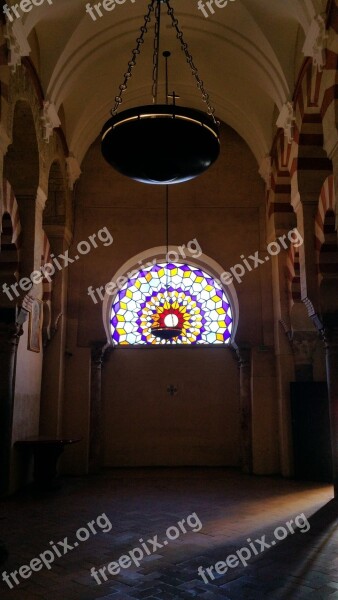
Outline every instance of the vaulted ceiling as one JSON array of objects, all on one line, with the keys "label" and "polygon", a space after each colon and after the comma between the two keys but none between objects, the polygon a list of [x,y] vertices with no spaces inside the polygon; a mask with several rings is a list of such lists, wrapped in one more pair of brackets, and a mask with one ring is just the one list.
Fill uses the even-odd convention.
[{"label": "vaulted ceiling", "polygon": [[[198,8],[197,0],[171,0],[190,50],[216,110],[217,117],[235,129],[247,142],[259,163],[270,150],[276,127],[276,119],[283,104],[292,98],[296,80],[304,57],[302,50],[305,38],[314,16],[325,11],[326,0],[233,0],[206,18]],[[80,163],[91,144],[99,134],[103,124],[108,118],[125,71],[148,4],[147,0],[126,0],[109,12],[103,10],[103,16],[94,21],[86,11],[85,0],[58,0],[51,5],[46,2],[33,10],[21,20],[31,49],[31,56],[41,80],[46,99],[55,104],[64,127],[69,149]],[[161,51],[170,49],[170,89],[179,94],[181,103],[198,108],[204,107],[194,79],[181,51],[169,18],[165,13],[162,20]],[[122,106],[126,108],[151,101],[153,24],[149,31]],[[160,76],[163,82],[163,65]]]}]

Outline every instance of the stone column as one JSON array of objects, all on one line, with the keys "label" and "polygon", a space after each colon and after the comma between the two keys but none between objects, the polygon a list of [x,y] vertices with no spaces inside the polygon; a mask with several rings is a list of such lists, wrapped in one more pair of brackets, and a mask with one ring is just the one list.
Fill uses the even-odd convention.
[{"label": "stone column", "polygon": [[324,325],[323,336],[326,352],[326,360],[327,378],[330,412],[331,438],[333,466],[333,479],[335,499],[338,499],[338,313],[329,316],[324,319]]},{"label": "stone column", "polygon": [[318,200],[323,181],[321,173],[319,181],[316,172],[314,173],[313,188],[312,192],[298,194],[293,198],[292,203],[294,209],[297,216],[297,228],[303,239],[304,243],[299,247],[300,267],[301,298],[307,309],[309,317],[312,317],[319,307],[319,296],[317,271],[314,267],[317,261],[316,250],[314,242],[314,225],[318,209]]},{"label": "stone column", "polygon": [[104,342],[92,344],[91,349],[90,391],[90,424],[88,469],[90,473],[97,472],[102,465],[102,395],[101,391],[102,377],[102,368],[104,356],[109,344]]},{"label": "stone column", "polygon": [[252,445],[252,409],[251,386],[251,350],[247,347],[241,346],[236,349],[237,356],[239,360],[240,376],[240,419],[241,441],[241,466],[244,473],[252,473],[253,464]]},{"label": "stone column", "polygon": [[4,495],[8,492],[10,480],[10,470],[12,439],[12,433],[15,383],[17,352],[19,340],[23,332],[21,326],[16,325],[15,313],[17,309],[11,308],[2,308],[0,311],[0,470],[0,495]]},{"label": "stone column", "polygon": [[[51,436],[61,436],[62,428],[64,392],[65,353],[66,345],[66,322],[68,278],[68,268],[63,268],[55,273],[52,280],[52,299],[49,316],[44,323],[43,333],[44,349],[41,394],[40,421],[40,434]],[[63,226],[46,226],[48,238],[55,256],[64,255],[70,244],[72,234]]]}]

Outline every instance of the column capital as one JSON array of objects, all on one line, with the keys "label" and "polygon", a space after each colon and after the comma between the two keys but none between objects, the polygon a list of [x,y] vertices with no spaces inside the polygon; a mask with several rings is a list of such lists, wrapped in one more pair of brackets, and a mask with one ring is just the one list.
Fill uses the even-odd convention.
[{"label": "column capital", "polygon": [[287,140],[288,144],[290,144],[293,142],[294,130],[294,123],[296,119],[293,103],[289,101],[284,104],[281,109],[280,113],[276,122],[276,127],[284,129],[284,134]]},{"label": "column capital", "polygon": [[21,65],[21,61],[22,57],[29,56],[31,50],[24,27],[21,20],[16,19],[14,23],[7,21],[6,25],[5,34],[5,39],[7,40],[7,44],[9,52],[8,66],[11,67],[12,72],[15,72],[18,66]]},{"label": "column capital", "polygon": [[50,139],[53,134],[53,129],[60,127],[61,123],[57,111],[55,104],[48,100],[44,100],[41,116],[41,119],[44,130],[44,139],[48,144]]},{"label": "column capital", "polygon": [[240,367],[248,366],[250,365],[251,355],[251,347],[246,345],[241,345],[235,347],[236,354],[239,362]]},{"label": "column capital", "polygon": [[321,73],[326,63],[326,42],[328,38],[328,34],[326,28],[326,24],[325,15],[319,15],[314,16],[309,28],[302,51],[305,57],[312,57],[314,66],[317,67],[319,72]]},{"label": "column capital", "polygon": [[36,207],[40,209],[42,212],[45,208],[45,207],[47,199],[47,195],[44,190],[40,187],[38,187],[36,197]]},{"label": "column capital", "polygon": [[103,362],[104,360],[105,354],[108,348],[112,348],[112,346],[105,341],[106,342],[93,342],[90,347],[91,349],[91,362],[98,367],[102,367]]},{"label": "column capital", "polygon": [[293,352],[295,360],[296,365],[312,364],[315,351],[319,341],[320,335],[318,331],[293,331],[290,337],[289,337]]},{"label": "column capital", "polygon": [[262,160],[260,164],[259,171],[259,173],[263,180],[265,181],[266,185],[266,191],[269,191],[271,188],[272,166],[272,159],[270,155],[266,155]]}]

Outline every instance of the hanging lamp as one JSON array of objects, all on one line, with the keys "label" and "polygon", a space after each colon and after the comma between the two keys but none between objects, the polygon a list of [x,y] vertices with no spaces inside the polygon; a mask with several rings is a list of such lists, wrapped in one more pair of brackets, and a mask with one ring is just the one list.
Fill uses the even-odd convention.
[{"label": "hanging lamp", "polygon": [[[158,318],[153,324],[151,328],[151,332],[154,336],[164,340],[171,340],[178,336],[182,333],[183,325],[183,317],[179,310],[174,306],[175,300],[170,294],[170,281],[168,265],[166,263],[166,292],[163,299],[160,314],[158,314]],[[169,189],[167,184],[166,187],[166,261],[169,253]]]},{"label": "hanging lamp", "polygon": [[[208,94],[196,68],[169,0],[151,0],[143,25],[122,83],[119,87],[119,93],[115,98],[115,105],[111,112],[112,116],[105,124],[101,133],[101,148],[103,156],[110,165],[122,174],[135,180],[150,184],[172,184],[187,181],[198,176],[207,170],[217,158],[220,150],[219,131],[219,124],[215,117],[215,110],[211,105]],[[165,104],[158,104],[158,88],[161,10],[161,4],[165,4],[183,52],[195,78],[203,99],[207,106],[207,112],[176,105],[175,94],[172,95],[173,103],[169,105],[168,82],[167,72]],[[153,81],[152,90],[153,104],[136,107],[117,113],[122,101],[122,95],[126,90],[146,33],[154,11],[155,13],[155,30],[153,60]]]}]

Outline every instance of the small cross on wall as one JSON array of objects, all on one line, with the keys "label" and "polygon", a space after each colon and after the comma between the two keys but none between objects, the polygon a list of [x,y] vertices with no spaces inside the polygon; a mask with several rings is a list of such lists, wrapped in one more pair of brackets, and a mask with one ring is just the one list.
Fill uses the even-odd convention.
[{"label": "small cross on wall", "polygon": [[177,387],[172,384],[171,384],[169,385],[168,385],[167,389],[168,395],[169,393],[171,397],[177,394],[178,390]]}]

